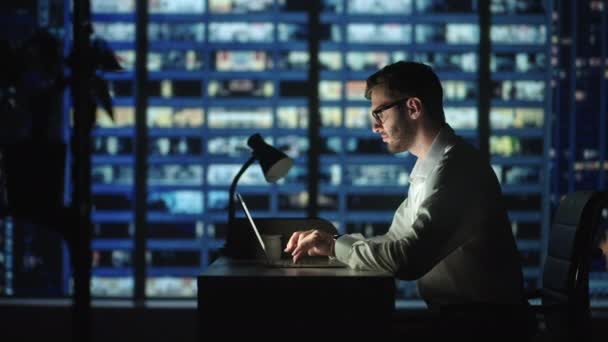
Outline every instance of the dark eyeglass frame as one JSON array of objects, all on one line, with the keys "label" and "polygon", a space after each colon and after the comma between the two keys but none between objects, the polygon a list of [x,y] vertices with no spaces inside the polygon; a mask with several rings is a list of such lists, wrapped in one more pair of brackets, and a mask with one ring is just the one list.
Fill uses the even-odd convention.
[{"label": "dark eyeglass frame", "polygon": [[404,98],[403,98],[387,104],[379,106],[379,107],[371,112],[371,115],[377,124],[383,124],[384,121],[382,117],[382,113],[387,110],[397,105],[402,102],[407,100],[412,97],[406,97]]}]

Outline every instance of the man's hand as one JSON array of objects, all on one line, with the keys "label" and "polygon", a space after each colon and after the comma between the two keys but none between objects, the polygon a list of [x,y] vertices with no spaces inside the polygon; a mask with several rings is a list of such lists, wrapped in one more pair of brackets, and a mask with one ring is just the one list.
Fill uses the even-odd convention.
[{"label": "man's hand", "polygon": [[312,229],[311,230],[294,232],[290,238],[284,251],[287,252],[291,252],[293,259],[294,264],[305,255],[314,256],[330,256],[333,252],[335,242],[332,235],[324,231]]}]

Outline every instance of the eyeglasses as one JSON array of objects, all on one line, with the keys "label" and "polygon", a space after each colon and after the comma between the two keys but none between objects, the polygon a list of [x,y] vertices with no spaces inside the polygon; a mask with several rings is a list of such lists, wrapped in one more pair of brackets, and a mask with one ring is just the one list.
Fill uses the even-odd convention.
[{"label": "eyeglasses", "polygon": [[404,97],[406,98],[403,98],[387,104],[379,106],[379,107],[371,112],[371,114],[373,118],[377,124],[383,124],[384,121],[383,116],[383,112],[399,104],[408,99],[410,98],[408,97]]}]

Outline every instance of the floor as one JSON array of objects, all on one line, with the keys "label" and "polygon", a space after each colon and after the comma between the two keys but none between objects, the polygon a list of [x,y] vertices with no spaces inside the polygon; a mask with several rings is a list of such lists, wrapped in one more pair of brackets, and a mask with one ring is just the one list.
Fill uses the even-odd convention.
[{"label": "floor", "polygon": [[[194,341],[198,340],[196,308],[159,308],[106,307],[93,309],[92,316],[91,341],[109,341],[113,342],[124,341]],[[70,307],[63,305],[44,306],[36,305],[13,305],[1,304],[0,309],[0,334],[2,342],[19,341],[31,341],[40,339],[66,341],[72,341],[72,320]],[[593,327],[593,341],[608,341],[608,311],[594,312]],[[395,326],[399,327],[404,322],[410,322],[414,319],[423,320],[425,319],[419,310],[400,310],[395,316]]]}]

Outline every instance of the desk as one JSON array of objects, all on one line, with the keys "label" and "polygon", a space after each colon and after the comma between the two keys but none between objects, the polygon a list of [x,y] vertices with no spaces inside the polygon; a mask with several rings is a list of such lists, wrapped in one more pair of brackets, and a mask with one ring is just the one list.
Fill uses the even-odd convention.
[{"label": "desk", "polygon": [[392,274],[379,272],[357,271],[347,268],[340,269],[268,268],[254,261],[232,260],[222,257],[215,261],[198,279],[199,340],[208,340],[209,336],[236,337],[266,336],[270,332],[289,341],[290,337],[324,337],[330,335],[360,337],[366,335],[376,336],[382,333],[389,333],[394,308],[395,294],[395,281]]}]

